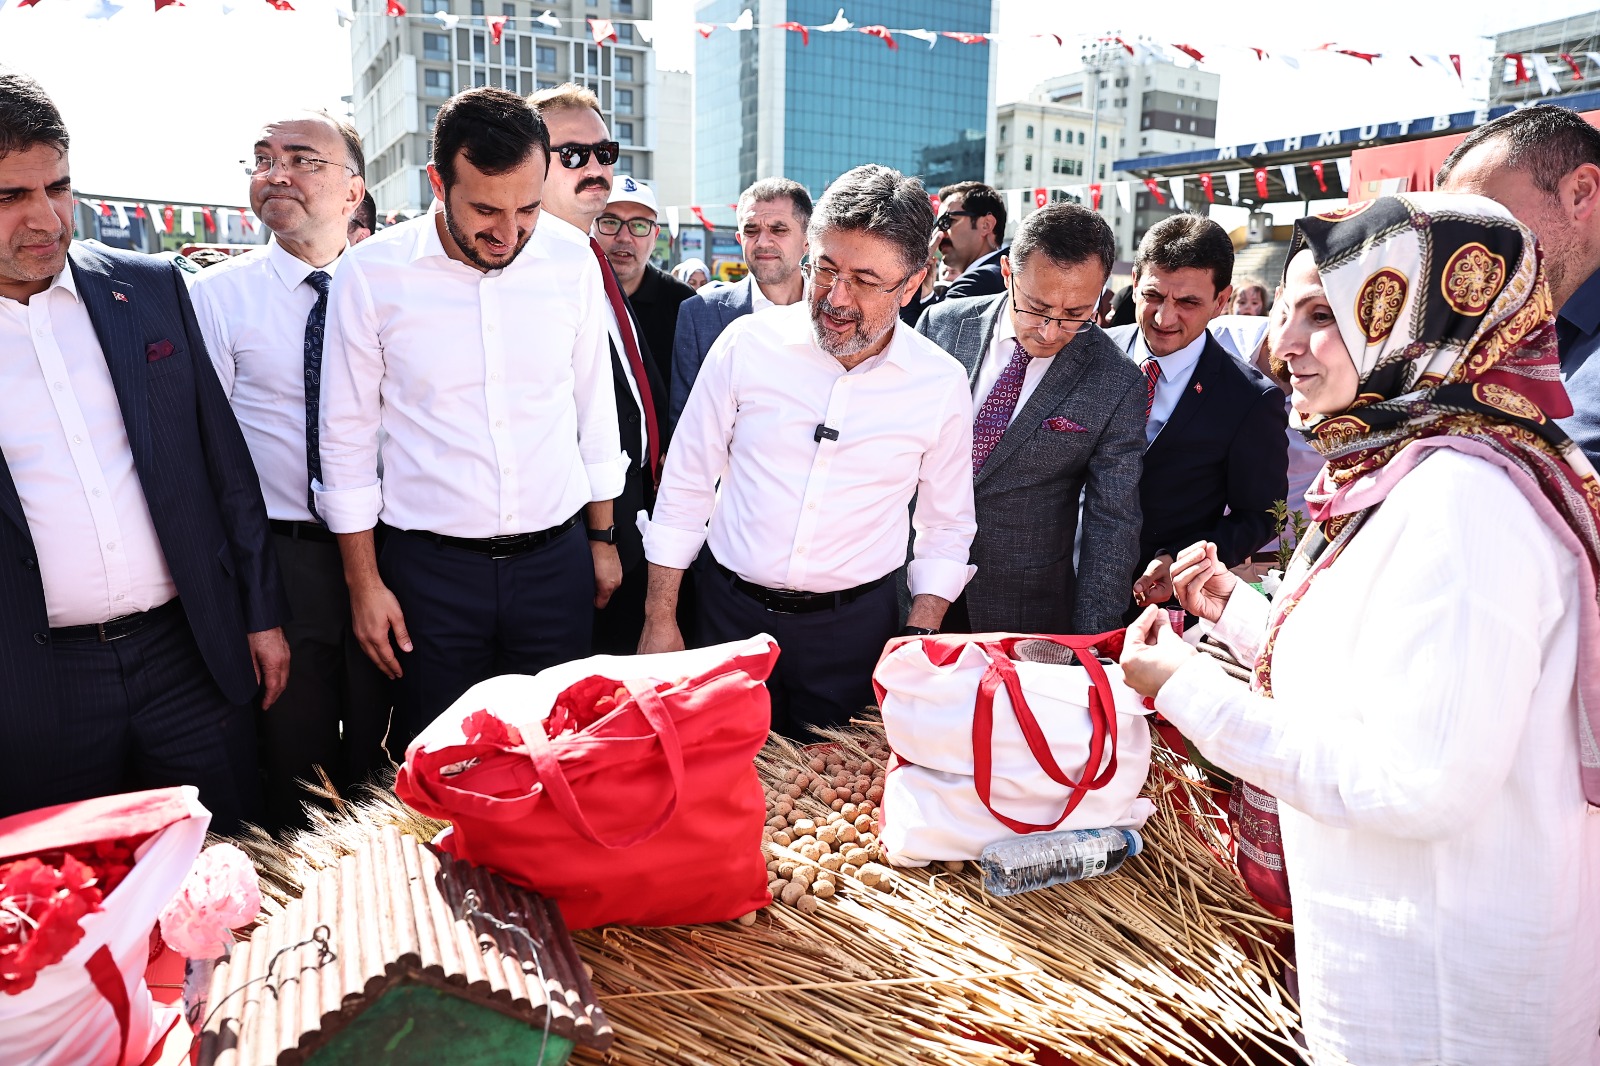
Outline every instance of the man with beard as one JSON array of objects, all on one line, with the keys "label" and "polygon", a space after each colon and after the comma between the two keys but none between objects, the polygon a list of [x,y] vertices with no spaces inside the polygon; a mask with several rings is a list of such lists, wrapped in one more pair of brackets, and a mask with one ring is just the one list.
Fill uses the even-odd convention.
[{"label": "man with beard", "polygon": [[675,424],[682,411],[709,350],[727,326],[737,318],[775,306],[787,306],[801,301],[804,284],[800,266],[808,250],[806,235],[812,212],[812,200],[803,186],[786,178],[768,178],[755,182],[740,195],[737,208],[738,238],[750,273],[735,285],[710,284],[680,304],[673,345],[669,428]]},{"label": "man with beard", "polygon": [[838,178],[817,205],[807,233],[814,259],[805,303],[741,318],[726,329],[710,352],[679,425],[645,543],[651,578],[640,652],[668,651],[684,646],[674,615],[682,573],[706,543],[713,565],[699,591],[698,623],[707,644],[771,633],[784,651],[769,682],[775,730],[800,738],[810,727],[839,727],[871,700],[870,672],[899,623],[893,575],[905,561],[909,525],[916,530],[907,583],[913,598],[906,633],[933,633],[973,573],[966,560],[976,528],[971,472],[972,402],[962,368],[948,354],[898,321],[898,309],[913,298],[925,268],[933,215],[922,183],[879,165],[865,165]]},{"label": "man with beard", "polygon": [[272,236],[267,245],[228,260],[194,279],[191,295],[211,359],[245,436],[259,476],[293,618],[285,629],[292,653],[289,681],[281,699],[260,721],[261,757],[266,787],[266,826],[275,831],[304,824],[302,780],[313,781],[320,766],[342,791],[385,763],[381,746],[390,707],[390,686],[367,658],[351,631],[350,608],[336,539],[312,509],[310,486],[319,459],[308,444],[317,421],[318,390],[307,383],[320,380],[328,288],[347,250],[351,221],[364,199],[364,152],[356,130],[324,113],[311,111],[268,124],[257,135],[248,169],[250,205]]},{"label": "man with beard", "polygon": [[[536,230],[550,150],[547,127],[524,97],[488,86],[466,91],[442,105],[435,124],[429,177],[441,209],[384,230],[350,251],[333,282],[322,388],[320,481],[314,483],[317,511],[339,538],[357,636],[374,663],[399,682],[391,750],[398,750],[473,683],[502,673],[531,673],[590,653],[593,607],[603,607],[622,578],[613,533],[612,503],[625,481],[603,320],[606,295],[593,252]],[[388,529],[381,557],[375,556],[373,529],[380,520]]]}]

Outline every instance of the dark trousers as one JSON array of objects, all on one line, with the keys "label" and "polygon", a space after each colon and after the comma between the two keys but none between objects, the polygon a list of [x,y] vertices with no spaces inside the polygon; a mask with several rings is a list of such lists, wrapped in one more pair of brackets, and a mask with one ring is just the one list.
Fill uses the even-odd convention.
[{"label": "dark trousers", "polygon": [[[302,804],[311,798],[298,781],[317,781],[316,767],[322,767],[337,788],[346,790],[389,764],[382,745],[393,700],[393,687],[362,650],[352,631],[350,603],[338,544],[273,533],[273,540],[291,610],[291,620],[284,628],[291,652],[289,681],[281,697],[260,717],[260,751],[264,782],[266,827],[274,831],[306,825]],[[404,748],[392,753],[396,762],[404,758]]]},{"label": "dark trousers", "polygon": [[56,642],[50,651],[56,704],[34,711],[45,720],[19,730],[0,720],[0,747],[7,765],[0,777],[0,816],[66,802],[151,788],[193,784],[212,815],[211,830],[225,834],[235,833],[243,820],[259,820],[259,785],[256,758],[255,710],[231,703],[214,682],[181,609],[131,635],[104,643],[93,641]]},{"label": "dark trousers", "polygon": [[605,608],[594,610],[593,650],[595,654],[629,655],[637,652],[644,621],[648,565],[642,558],[633,568],[625,572],[622,583],[612,595]]},{"label": "dark trousers", "polygon": [[899,630],[895,585],[890,580],[843,607],[806,614],[790,614],[771,611],[733,586],[731,577],[717,567],[708,567],[699,572],[699,627],[703,646],[748,638],[765,631],[777,640],[780,657],[767,684],[772,704],[773,730],[794,739],[811,740],[810,729],[844,727],[850,719],[875,702],[870,677],[887,641]]},{"label": "dark trousers", "polygon": [[408,533],[389,530],[379,557],[380,576],[399,602],[414,651],[397,653],[403,674],[397,687],[389,750],[403,752],[415,736],[475,683],[506,673],[532,673],[591,654],[594,587],[593,560],[581,522],[543,546],[514,558],[498,559],[433,542]]}]

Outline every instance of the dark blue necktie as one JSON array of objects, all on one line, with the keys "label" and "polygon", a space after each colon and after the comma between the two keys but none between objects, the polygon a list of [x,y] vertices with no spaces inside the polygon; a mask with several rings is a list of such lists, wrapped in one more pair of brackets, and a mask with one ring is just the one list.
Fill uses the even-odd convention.
[{"label": "dark blue necktie", "polygon": [[314,519],[321,521],[315,505],[314,490],[311,485],[320,479],[319,424],[320,380],[328,295],[331,278],[325,271],[315,270],[308,274],[305,280],[317,290],[318,297],[307,319],[304,337],[304,367],[306,434],[308,482],[308,508]]}]

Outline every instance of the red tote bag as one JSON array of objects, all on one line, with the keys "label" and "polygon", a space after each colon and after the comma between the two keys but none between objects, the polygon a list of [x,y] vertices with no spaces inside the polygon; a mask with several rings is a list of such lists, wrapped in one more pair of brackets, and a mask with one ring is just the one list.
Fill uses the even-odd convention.
[{"label": "red tote bag", "polygon": [[693,924],[733,919],[770,903],[760,834],[766,818],[764,793],[753,764],[770,728],[770,700],[764,684],[779,654],[776,642],[766,635],[713,648],[651,656],[596,656],[528,677],[501,677],[474,687],[414,741],[396,781],[396,795],[421,813],[453,823],[439,845],[454,855],[487,867],[558,902],[568,926]]}]

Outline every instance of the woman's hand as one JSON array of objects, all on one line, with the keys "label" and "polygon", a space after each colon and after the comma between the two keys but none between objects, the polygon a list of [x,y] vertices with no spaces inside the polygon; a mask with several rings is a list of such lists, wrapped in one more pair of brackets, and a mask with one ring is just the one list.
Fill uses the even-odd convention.
[{"label": "woman's hand", "polygon": [[1150,605],[1127,630],[1120,663],[1126,683],[1142,696],[1155,697],[1166,682],[1196,652],[1180,638],[1172,628],[1163,609]]},{"label": "woman's hand", "polygon": [[1181,605],[1188,613],[1213,623],[1218,621],[1239,579],[1220,562],[1215,543],[1199,542],[1180,552],[1172,566],[1172,581],[1176,597]]}]

